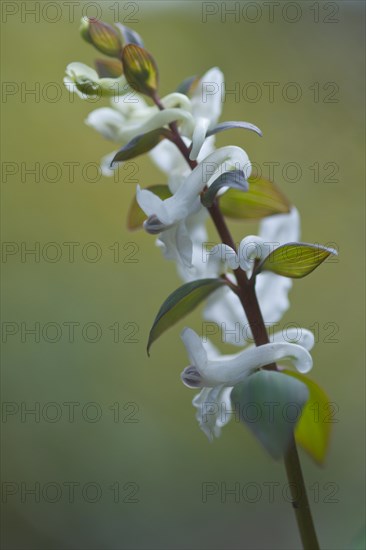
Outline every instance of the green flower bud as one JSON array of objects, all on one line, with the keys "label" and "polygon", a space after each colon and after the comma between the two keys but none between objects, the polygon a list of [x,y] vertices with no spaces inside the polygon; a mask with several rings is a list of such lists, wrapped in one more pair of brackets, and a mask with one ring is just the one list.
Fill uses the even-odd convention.
[{"label": "green flower bud", "polygon": [[158,88],[158,70],[154,58],[143,48],[134,44],[129,44],[123,48],[122,56],[122,60],[124,72],[127,81],[132,88],[138,92],[146,95],[150,97],[154,97]]},{"label": "green flower bud", "polygon": [[123,71],[122,61],[115,59],[96,59],[95,64],[97,72],[100,78],[118,78],[122,75]]},{"label": "green flower bud", "polygon": [[120,57],[122,49],[122,45],[119,34],[112,26],[97,19],[94,18],[82,17],[80,31],[82,38],[93,45],[97,50],[106,55],[112,57]]}]

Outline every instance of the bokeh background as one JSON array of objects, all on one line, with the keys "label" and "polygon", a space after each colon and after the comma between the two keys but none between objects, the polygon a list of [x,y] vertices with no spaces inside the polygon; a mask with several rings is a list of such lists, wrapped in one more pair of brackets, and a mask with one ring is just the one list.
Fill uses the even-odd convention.
[{"label": "bokeh background", "polygon": [[[322,549],[349,549],[362,528],[364,513],[364,318],[363,272],[364,182],[364,2],[295,2],[295,8],[279,2],[271,22],[265,2],[210,2],[211,14],[204,23],[202,2],[75,2],[73,18],[65,2],[3,2],[2,77],[3,241],[8,255],[3,256],[3,417],[2,421],[3,547],[9,549],[291,549],[300,547],[293,513],[286,499],[286,479],[282,463],[273,463],[243,426],[232,421],[212,445],[198,428],[191,403],[192,393],[181,384],[179,374],[187,361],[178,333],[186,323],[200,331],[200,311],[170,330],[155,345],[149,360],[144,350],[150,325],[163,299],[180,284],[174,265],[163,261],[151,235],[127,232],[125,218],[136,186],[164,182],[164,178],[146,157],[120,169],[117,181],[98,175],[93,164],[115,147],[82,123],[88,113],[108,101],[94,103],[69,96],[62,86],[64,67],[73,60],[91,64],[98,54],[78,36],[80,15],[100,15],[110,23],[117,19],[138,30],[159,64],[162,95],[174,90],[184,77],[202,73],[215,64],[224,71],[228,90],[240,86],[241,99],[229,95],[223,105],[223,120],[249,120],[263,129],[264,138],[237,131],[218,136],[218,144],[237,143],[265,170],[267,162],[278,162],[274,178],[302,213],[302,238],[307,242],[335,243],[340,253],[339,262],[325,264],[308,278],[295,282],[291,295],[292,306],[281,324],[292,322],[319,331],[311,376],[326,389],[337,408],[327,463],[319,469],[303,452],[301,457]],[[289,82],[296,82],[302,97],[293,103],[282,93]],[[231,224],[237,240],[256,227],[244,222]],[[209,482],[219,491],[202,502],[202,485]],[[243,491],[238,503],[226,490],[238,483]],[[39,261],[20,250],[40,246]],[[37,323],[40,328],[39,342],[25,331]],[[298,163],[302,176],[296,180],[287,163]],[[269,101],[267,82],[276,82],[274,101]],[[66,243],[78,243],[72,263]],[[272,482],[278,484],[272,503],[267,484]],[[70,323],[76,323],[74,341],[69,337]],[[225,8],[234,7],[237,15],[225,15]],[[39,417],[26,412],[39,406]],[[319,168],[319,178],[314,177],[314,162]],[[258,87],[263,96],[252,100]],[[74,401],[74,419],[68,413]],[[102,256],[91,262],[97,250]],[[36,488],[36,496],[26,491]]]}]

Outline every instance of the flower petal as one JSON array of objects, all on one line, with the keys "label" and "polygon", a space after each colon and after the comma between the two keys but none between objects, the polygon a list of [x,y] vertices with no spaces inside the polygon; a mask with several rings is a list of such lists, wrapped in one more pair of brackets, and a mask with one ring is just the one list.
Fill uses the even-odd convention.
[{"label": "flower petal", "polygon": [[290,304],[288,296],[289,292],[292,287],[292,280],[288,278],[280,276],[270,272],[266,272],[259,274],[256,278],[256,287],[259,304],[261,308],[263,317],[267,325],[271,325],[278,322],[289,308]]},{"label": "flower petal", "polygon": [[[219,149],[207,156],[190,174],[180,186],[175,194],[164,201],[165,208],[168,218],[167,223],[174,223],[186,218],[190,214],[197,211],[202,207],[199,199],[199,195],[206,185],[215,180],[217,172],[225,169],[228,163],[232,167],[238,164],[240,166],[244,164],[248,161],[248,156],[241,148],[233,146],[227,146]],[[154,212],[165,224],[164,214],[159,214]]]},{"label": "flower petal", "polygon": [[85,120],[85,124],[93,128],[107,139],[114,141],[121,141],[121,128],[124,122],[123,116],[117,110],[107,107],[94,110],[90,113]]},{"label": "flower petal", "polygon": [[192,148],[189,157],[192,160],[196,160],[205,140],[208,126],[209,128],[210,120],[202,117],[199,117],[195,125],[192,137]]},{"label": "flower petal", "polygon": [[200,368],[204,369],[207,364],[207,354],[202,343],[201,339],[194,330],[185,327],[181,334],[181,338],[186,348],[189,359],[192,365],[196,366],[200,364]]},{"label": "flower petal", "polygon": [[112,151],[112,152],[106,155],[101,158],[100,166],[102,175],[107,177],[111,177],[118,168],[118,164],[115,164],[115,165],[111,167],[111,163],[117,152],[118,151]]},{"label": "flower petal", "polygon": [[315,341],[314,334],[310,331],[304,328],[300,327],[289,327],[285,330],[279,331],[273,334],[270,338],[271,342],[289,342],[298,344],[304,348],[309,351],[313,348]]},{"label": "flower petal", "polygon": [[[178,173],[187,175],[190,173],[190,169],[182,155],[174,144],[168,140],[164,140],[153,149],[149,154],[156,166],[163,172],[170,175],[174,170]],[[183,138],[188,144],[189,142],[188,138]]]},{"label": "flower petal", "polygon": [[259,136],[263,135],[260,129],[256,126],[250,123],[242,121],[227,121],[219,124],[207,132],[207,137],[229,129],[237,128],[250,130],[256,132]]},{"label": "flower petal", "polygon": [[194,120],[191,114],[182,109],[172,108],[159,111],[150,118],[141,124],[137,124],[124,131],[121,132],[123,139],[129,141],[138,135],[146,133],[159,128],[176,121],[184,121],[193,129]]},{"label": "flower petal", "polygon": [[295,207],[292,207],[289,214],[279,214],[267,217],[262,220],[259,233],[260,237],[266,242],[279,245],[288,242],[297,242],[300,238],[300,218],[299,213]]},{"label": "flower petal", "polygon": [[[192,268],[192,261],[193,247],[191,238],[187,230],[184,222],[180,222],[180,223],[172,227],[162,231],[157,241],[156,245],[162,249],[165,259],[176,261],[178,265],[183,269],[188,270]],[[197,278],[195,277],[186,280],[194,280]]]},{"label": "flower petal", "polygon": [[192,111],[192,107],[190,99],[184,94],[176,92],[173,92],[162,98],[161,102],[166,109],[171,108],[180,108],[185,110],[191,113]]},{"label": "flower petal", "polygon": [[252,267],[252,262],[256,259],[261,259],[265,257],[264,252],[264,242],[262,238],[254,235],[245,237],[239,244],[238,252],[240,268],[245,271],[247,271]]},{"label": "flower petal", "polygon": [[232,270],[238,269],[239,265],[239,260],[237,255],[235,251],[229,246],[225,244],[217,244],[209,251],[209,255],[213,257],[218,256],[222,262],[226,263]]},{"label": "flower petal", "polygon": [[212,125],[215,125],[221,114],[222,108],[222,99],[224,96],[224,76],[220,69],[214,67],[205,73],[199,82],[192,95],[191,101],[192,105],[192,112],[195,117],[203,117],[209,119]]},{"label": "flower petal", "polygon": [[230,411],[232,409],[230,396],[232,388],[230,388],[223,386],[218,386],[214,388],[202,388],[201,392],[196,395],[195,396],[192,401],[193,406],[197,409],[196,417],[200,427],[211,442],[216,437],[220,436],[222,427],[227,424],[231,417]]},{"label": "flower petal", "polygon": [[248,322],[241,303],[239,297],[228,288],[218,289],[215,295],[208,297],[203,315],[205,320],[216,323],[221,329],[222,337],[223,342],[238,346],[244,346],[248,340],[253,341],[251,333],[249,329]]},{"label": "flower petal", "polygon": [[250,347],[234,357],[230,360],[222,361],[218,360],[209,362],[202,365],[198,364],[195,365],[202,377],[202,386],[213,387],[222,384],[229,386],[233,386],[244,379],[252,372],[262,367],[280,360],[288,359],[292,361],[296,369],[302,373],[306,373],[310,371],[313,364],[311,356],[307,350],[298,344],[286,343],[270,343],[256,347]]},{"label": "flower petal", "polygon": [[143,189],[137,184],[136,195],[136,199],[140,207],[145,213],[148,216],[156,215],[164,224],[164,220],[161,218],[161,214],[164,214],[164,201],[158,197],[155,193],[147,189]]}]

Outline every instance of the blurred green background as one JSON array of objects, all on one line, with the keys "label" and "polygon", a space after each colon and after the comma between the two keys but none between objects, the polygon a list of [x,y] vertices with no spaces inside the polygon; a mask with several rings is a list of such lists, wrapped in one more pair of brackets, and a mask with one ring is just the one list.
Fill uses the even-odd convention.
[{"label": "blurred green background", "polygon": [[[150,325],[163,299],[180,283],[173,264],[163,261],[151,235],[127,232],[125,218],[137,182],[144,186],[165,181],[147,157],[120,169],[118,181],[97,176],[92,164],[115,147],[82,123],[89,111],[102,105],[69,96],[62,86],[64,67],[73,60],[91,64],[98,54],[78,36],[80,15],[99,15],[92,10],[98,6],[103,19],[111,23],[118,18],[137,30],[160,65],[161,95],[171,92],[187,75],[202,74],[215,64],[223,70],[229,91],[237,87],[244,93],[238,102],[231,93],[224,104],[222,120],[249,120],[263,129],[264,138],[236,131],[218,137],[218,144],[234,143],[247,149],[250,158],[268,170],[263,163],[278,162],[274,178],[302,213],[302,239],[309,242],[336,243],[340,253],[339,262],[326,264],[305,280],[295,282],[291,295],[292,306],[282,323],[294,322],[308,328],[318,324],[319,342],[313,351],[314,367],[311,376],[325,388],[338,410],[326,466],[319,468],[302,452],[301,457],[322,549],[346,549],[362,527],[364,512],[364,297],[363,293],[364,155],[364,2],[299,2],[301,17],[281,2],[270,22],[268,5],[257,3],[257,12],[245,2],[210,2],[212,14],[203,23],[201,2],[75,2],[73,19],[65,2],[3,2],[2,71],[3,247],[14,254],[3,256],[3,449],[3,547],[9,549],[291,549],[300,547],[293,513],[286,499],[286,479],[282,463],[273,463],[244,428],[232,421],[212,445],[198,428],[191,403],[193,393],[182,385],[179,374],[188,361],[178,333],[186,324],[200,330],[200,310],[157,341],[148,360],[145,345]],[[289,82],[296,82],[303,96],[293,103],[281,94]],[[237,240],[256,229],[254,224],[231,224]],[[210,482],[219,491],[202,502],[202,484]],[[21,256],[21,248],[40,246],[40,257]],[[302,167],[300,181],[288,181],[295,176],[287,164],[293,162]],[[223,490],[232,488],[240,483],[240,502]],[[39,322],[40,340],[24,332]],[[252,102],[254,90],[245,87],[253,81],[263,96]],[[274,101],[269,101],[267,82],[276,82]],[[69,261],[69,242],[77,243],[74,262]],[[267,484],[278,483],[272,503]],[[241,12],[225,18],[225,5]],[[68,333],[72,322],[76,323],[73,343]],[[39,418],[25,411],[39,406]],[[314,177],[313,163],[319,163],[319,178]],[[69,176],[70,162],[75,168],[74,182]],[[40,176],[24,173],[33,167]],[[97,249],[102,258],[91,262]],[[40,497],[26,493],[34,487]],[[68,415],[74,401],[74,419]],[[61,257],[49,261],[61,249]]]}]

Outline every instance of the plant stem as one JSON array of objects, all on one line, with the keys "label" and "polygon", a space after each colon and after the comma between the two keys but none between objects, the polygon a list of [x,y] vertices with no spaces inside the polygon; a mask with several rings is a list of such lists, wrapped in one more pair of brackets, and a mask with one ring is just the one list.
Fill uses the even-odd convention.
[{"label": "plant stem", "polygon": [[302,471],[297,449],[294,437],[292,436],[289,448],[286,453],[284,459],[285,467],[293,500],[292,505],[295,512],[298,527],[304,550],[319,550],[319,546],[311,512]]},{"label": "plant stem", "polygon": [[[296,518],[300,536],[304,550],[319,550],[319,546],[311,512],[308,500],[307,493],[295,440],[292,435],[289,447],[285,453],[284,460],[287,476],[293,500],[292,503]],[[265,324],[255,290],[254,280],[248,281],[245,272],[239,269],[234,271],[235,276],[237,280],[239,291],[238,295],[242,304],[245,313],[256,345],[258,346],[266,344],[270,342]],[[236,250],[236,248],[229,230],[220,210],[216,202],[213,208],[208,209],[223,243],[227,244]],[[263,367],[268,370],[277,370],[277,365],[273,363]],[[245,278],[241,275],[244,274]]]},{"label": "plant stem", "polygon": [[[319,546],[308,499],[295,439],[292,435],[289,447],[284,456],[285,467],[293,500],[292,505],[294,509],[300,536],[304,550],[319,550]],[[245,272],[239,268],[234,271],[238,286],[238,294],[250,327],[256,347],[270,342],[255,290],[255,278],[249,280]],[[223,243],[229,246],[236,251],[236,245],[220,209],[217,200],[208,209],[213,222]],[[189,159],[189,150],[180,135],[175,122],[169,125],[173,135],[172,139],[192,170],[197,166],[197,162]],[[277,370],[277,364],[273,363],[262,367],[268,370]],[[159,99],[156,96],[155,101],[160,110],[164,109]]]}]

